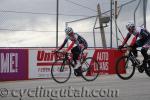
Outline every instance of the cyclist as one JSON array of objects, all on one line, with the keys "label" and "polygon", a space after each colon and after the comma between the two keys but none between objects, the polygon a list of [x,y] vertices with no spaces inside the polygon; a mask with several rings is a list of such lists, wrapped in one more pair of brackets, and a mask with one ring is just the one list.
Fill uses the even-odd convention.
[{"label": "cyclist", "polygon": [[[133,54],[137,57],[137,53],[136,48],[138,47],[142,47],[141,52],[144,58],[143,62],[141,66],[140,68],[139,66],[139,71],[140,69],[142,73],[144,71],[144,67],[142,66],[146,66],[145,63],[146,65],[145,61],[146,62],[148,58],[148,54],[147,53],[150,43],[150,34],[145,28],[141,27],[135,27],[135,24],[133,22],[129,22],[126,26],[126,27],[128,31],[128,33],[123,42],[121,46],[119,46],[120,49],[126,44],[128,40],[131,36],[133,33],[134,37],[131,42],[130,46],[132,46],[132,50]],[[140,39],[137,39],[138,38]]]},{"label": "cyclist", "polygon": [[[76,33],[75,33],[71,27],[68,27],[65,29],[66,37],[63,43],[59,48],[57,51],[61,50],[65,45],[69,39],[70,40],[72,41],[70,45],[68,47],[64,52],[68,52],[70,49],[72,54],[73,54],[74,68],[76,68],[75,70],[76,71],[78,75],[76,76],[80,76],[81,74],[80,72],[79,74],[80,66],[81,66],[79,60],[78,62],[78,58],[82,51],[83,52],[86,48],[87,50],[88,45],[86,41],[83,37]],[[76,44],[75,48],[74,46],[73,48],[74,44]],[[77,68],[75,67],[79,67]]]}]

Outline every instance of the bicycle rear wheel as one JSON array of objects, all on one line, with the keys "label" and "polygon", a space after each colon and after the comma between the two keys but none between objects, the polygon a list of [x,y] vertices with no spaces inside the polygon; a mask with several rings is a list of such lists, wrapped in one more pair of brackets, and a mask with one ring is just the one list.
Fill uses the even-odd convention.
[{"label": "bicycle rear wheel", "polygon": [[71,75],[71,68],[69,64],[65,61],[59,60],[58,60],[54,62],[51,68],[51,73],[53,80],[57,82],[58,83],[64,83],[68,81]]},{"label": "bicycle rear wheel", "polygon": [[120,78],[124,80],[128,80],[129,79],[134,75],[135,71],[135,67],[133,61],[127,56],[123,56],[117,60],[116,65],[116,73],[119,77]]},{"label": "bicycle rear wheel", "polygon": [[83,79],[85,79],[87,81],[93,81],[98,77],[100,68],[99,65],[99,64],[96,60],[91,57],[86,58],[83,62],[82,67],[81,65],[81,70]]}]

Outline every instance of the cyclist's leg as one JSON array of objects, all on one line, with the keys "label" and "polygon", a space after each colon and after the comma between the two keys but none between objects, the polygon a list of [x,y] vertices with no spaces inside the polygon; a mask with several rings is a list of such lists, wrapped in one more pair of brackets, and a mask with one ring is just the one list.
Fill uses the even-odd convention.
[{"label": "cyclist's leg", "polygon": [[73,60],[76,65],[77,63],[77,61],[79,56],[81,52],[81,50],[77,47],[79,46],[75,46],[71,51],[73,55]]},{"label": "cyclist's leg", "polygon": [[132,48],[132,51],[135,57],[139,56],[138,55],[137,49],[137,45],[135,43]]},{"label": "cyclist's leg", "polygon": [[80,62],[79,63],[78,58],[81,52],[80,48],[77,47],[79,46],[75,46],[71,51],[73,55],[73,61],[75,62],[74,67],[74,74],[77,76],[81,76],[82,74],[80,68],[80,64],[79,66]]},{"label": "cyclist's leg", "polygon": [[135,45],[136,49],[138,47],[142,47],[141,52],[144,58],[145,55],[145,52],[147,52],[146,49],[143,48],[143,46],[146,42],[146,40],[140,39],[138,40],[137,41]]},{"label": "cyclist's leg", "polygon": [[[80,44],[80,48],[76,47],[75,53],[76,52],[75,54],[74,52],[75,56],[75,60],[78,60],[78,64],[76,69],[74,71],[76,72],[76,76],[82,76],[81,65],[81,63],[78,58],[79,58],[80,55],[84,53],[82,52],[88,47],[83,45],[83,44]],[[82,59],[81,57],[80,59]]]},{"label": "cyclist's leg", "polygon": [[141,52],[144,58],[143,62],[147,60],[148,58],[148,53],[147,55],[148,48],[143,48],[142,46]]},{"label": "cyclist's leg", "polygon": [[144,44],[146,42],[141,39],[139,39],[139,41],[138,39],[134,45],[133,44],[132,51],[135,57],[139,56],[138,55],[137,49],[138,47],[142,47]]},{"label": "cyclist's leg", "polygon": [[73,59],[75,63],[76,61],[75,65],[74,70],[75,75],[77,76],[81,76],[82,75],[81,68],[81,64],[78,58],[80,57],[78,56],[82,53],[82,49],[77,46],[75,47],[71,50],[71,51],[73,55]]},{"label": "cyclist's leg", "polygon": [[148,49],[147,48],[143,48],[142,46],[141,52],[143,56],[144,57],[143,62],[141,66],[144,66],[142,67],[146,66],[146,62],[148,59],[148,54],[147,53]]},{"label": "cyclist's leg", "polygon": [[82,56],[83,58],[82,54],[83,56],[84,50],[88,47],[85,47],[81,48],[81,50],[79,56],[80,54],[80,62],[78,58],[79,64],[77,69],[74,70],[77,72],[77,76],[82,76],[82,68],[81,59],[83,59]]},{"label": "cyclist's leg", "polygon": [[85,49],[87,49],[87,43],[85,46],[84,43],[81,49],[81,54],[83,54]]},{"label": "cyclist's leg", "polygon": [[[146,42],[146,40],[140,39],[137,41],[136,42],[135,46],[138,47],[143,47],[143,46]],[[144,67],[142,66],[145,66],[145,60],[143,60],[143,62],[141,66],[141,67],[138,68],[138,69],[141,74],[144,70]],[[145,57],[146,53],[144,52],[147,52],[146,49],[142,48],[141,51],[142,54],[145,59],[144,55]]]},{"label": "cyclist's leg", "polygon": [[150,46],[150,39],[148,39],[142,47],[141,52],[144,58],[143,62],[146,62],[148,60],[149,56],[147,52]]},{"label": "cyclist's leg", "polygon": [[[143,47],[144,48],[145,48],[149,49],[150,47],[150,36],[146,43]],[[150,59],[150,55],[147,54],[148,58],[147,56],[147,59]],[[150,66],[150,60],[148,60],[149,68]]]},{"label": "cyclist's leg", "polygon": [[144,41],[139,41],[139,47],[142,47],[141,51],[141,55],[142,54],[144,58],[143,61],[142,66],[145,66],[146,64],[146,62],[148,58],[148,53],[147,55],[148,48],[145,48],[144,45],[146,45],[148,42],[148,40],[142,40]]}]

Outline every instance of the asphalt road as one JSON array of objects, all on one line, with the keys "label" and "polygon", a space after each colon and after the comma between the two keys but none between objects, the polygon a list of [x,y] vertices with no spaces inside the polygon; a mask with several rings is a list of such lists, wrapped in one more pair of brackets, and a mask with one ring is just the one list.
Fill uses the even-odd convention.
[{"label": "asphalt road", "polygon": [[98,77],[98,79],[92,82],[87,82],[82,79],[82,78],[77,77],[72,77],[68,82],[63,84],[59,84],[50,79],[48,80],[46,79],[22,81],[0,82],[0,100],[150,100],[150,79],[145,73],[141,74],[137,72],[130,80],[123,80],[119,79],[116,75],[105,75]]}]

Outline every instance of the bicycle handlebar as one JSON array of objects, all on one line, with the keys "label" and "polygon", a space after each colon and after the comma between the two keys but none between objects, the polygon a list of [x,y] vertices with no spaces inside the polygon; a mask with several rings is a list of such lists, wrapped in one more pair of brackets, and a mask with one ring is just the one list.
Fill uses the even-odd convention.
[{"label": "bicycle handlebar", "polygon": [[68,56],[68,53],[67,52],[65,53],[61,51],[52,51],[52,53],[54,53],[56,57],[56,60],[58,60],[62,59],[67,56]]}]

